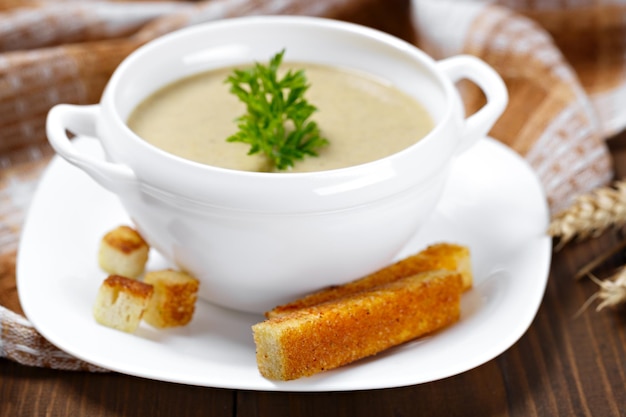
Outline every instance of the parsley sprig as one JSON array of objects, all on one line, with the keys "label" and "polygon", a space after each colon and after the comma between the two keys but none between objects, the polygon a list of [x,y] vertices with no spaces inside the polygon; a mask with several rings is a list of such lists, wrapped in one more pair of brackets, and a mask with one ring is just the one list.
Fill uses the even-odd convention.
[{"label": "parsley sprig", "polygon": [[318,109],[305,99],[304,95],[309,87],[304,71],[288,70],[281,79],[277,73],[285,52],[283,49],[271,58],[267,66],[257,62],[252,67],[245,69],[235,69],[225,82],[231,85],[230,92],[236,95],[246,106],[247,112],[236,119],[239,131],[226,139],[230,142],[241,142],[251,145],[248,154],[263,153],[275,169],[284,170],[294,166],[295,160],[302,160],[306,156],[317,156],[317,150],[328,144],[328,140],[322,137],[317,123],[308,119]]}]

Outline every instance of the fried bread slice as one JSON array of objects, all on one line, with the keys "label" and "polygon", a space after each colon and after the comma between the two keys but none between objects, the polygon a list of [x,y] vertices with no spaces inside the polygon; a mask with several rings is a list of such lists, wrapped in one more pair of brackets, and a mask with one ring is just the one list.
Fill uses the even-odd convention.
[{"label": "fried bread slice", "polygon": [[415,274],[431,270],[446,270],[458,272],[462,276],[463,289],[467,290],[472,287],[473,279],[469,248],[462,245],[447,243],[438,243],[429,246],[425,249],[415,254],[364,277],[340,286],[331,286],[310,294],[286,304],[278,306],[265,313],[265,317],[270,318],[288,314],[297,310],[350,295]]},{"label": "fried bread slice", "polygon": [[443,328],[457,321],[460,316],[460,301],[464,286],[462,275],[456,271],[436,270],[416,274],[333,300],[309,307],[302,307],[297,311],[265,320],[252,326],[256,350],[257,366],[264,377],[275,380],[291,380],[329,370],[375,354],[392,347]]}]

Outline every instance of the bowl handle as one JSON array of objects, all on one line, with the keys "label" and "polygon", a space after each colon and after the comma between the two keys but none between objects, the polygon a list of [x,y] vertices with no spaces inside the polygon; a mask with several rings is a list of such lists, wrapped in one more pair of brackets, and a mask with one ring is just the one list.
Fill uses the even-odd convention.
[{"label": "bowl handle", "polygon": [[469,55],[459,55],[436,62],[441,71],[454,83],[462,79],[467,79],[475,83],[485,93],[487,103],[475,113],[466,118],[465,128],[457,152],[461,153],[469,148],[481,138],[484,138],[504,111],[508,102],[508,92],[505,84],[497,72],[490,66],[479,58]]},{"label": "bowl handle", "polygon": [[46,122],[46,130],[49,142],[56,152],[67,161],[83,170],[97,182],[105,188],[116,193],[133,188],[137,185],[136,177],[133,171],[128,166],[107,161],[81,152],[73,145],[67,132],[82,136],[97,138],[96,129],[96,121],[99,110],[99,105],[78,105],[60,104],[55,106],[49,111]]}]

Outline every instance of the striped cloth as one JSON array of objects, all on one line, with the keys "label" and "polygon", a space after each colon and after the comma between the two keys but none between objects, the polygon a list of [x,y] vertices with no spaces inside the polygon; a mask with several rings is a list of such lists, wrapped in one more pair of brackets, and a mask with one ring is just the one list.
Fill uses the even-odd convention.
[{"label": "striped cloth", "polygon": [[[544,187],[552,214],[566,207],[576,197],[612,180],[613,173],[606,140],[626,127],[626,65],[626,0],[315,0],[108,1],[62,0],[0,0],[0,356],[28,365],[77,370],[101,370],[61,352],[45,340],[22,315],[15,287],[15,255],[23,218],[42,171],[52,154],[44,133],[45,117],[51,106],[58,103],[95,104],[113,70],[131,51],[149,40],[182,27],[228,17],[256,14],[294,14],[323,16],[372,26],[413,42],[437,59],[463,53],[476,55],[492,65],[504,78],[510,93],[510,105],[489,134],[520,153],[534,169]],[[473,84],[459,83],[468,112],[481,106],[484,97]]]}]

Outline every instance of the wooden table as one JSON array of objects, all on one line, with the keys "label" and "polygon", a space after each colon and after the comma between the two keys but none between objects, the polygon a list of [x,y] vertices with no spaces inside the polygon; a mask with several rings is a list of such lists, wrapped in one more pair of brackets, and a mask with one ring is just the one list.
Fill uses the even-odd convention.
[{"label": "wooden table", "polygon": [[[611,231],[596,239],[569,245],[554,256],[544,300],[532,325],[523,337],[503,354],[471,371],[442,380],[415,386],[370,391],[327,393],[293,393],[259,392],[206,388],[154,381],[113,373],[96,374],[79,372],[68,372],[26,367],[7,360],[0,360],[0,416],[255,416],[411,416],[415,415],[434,416],[626,416],[626,309],[595,311],[595,304],[576,317],[577,312],[587,299],[598,290],[598,286],[587,278],[577,282],[572,277],[580,267],[618,242],[620,238],[617,232]],[[626,133],[610,141],[618,178],[626,178]],[[612,258],[595,272],[603,278],[615,267],[626,263],[626,254],[622,252]]]}]

